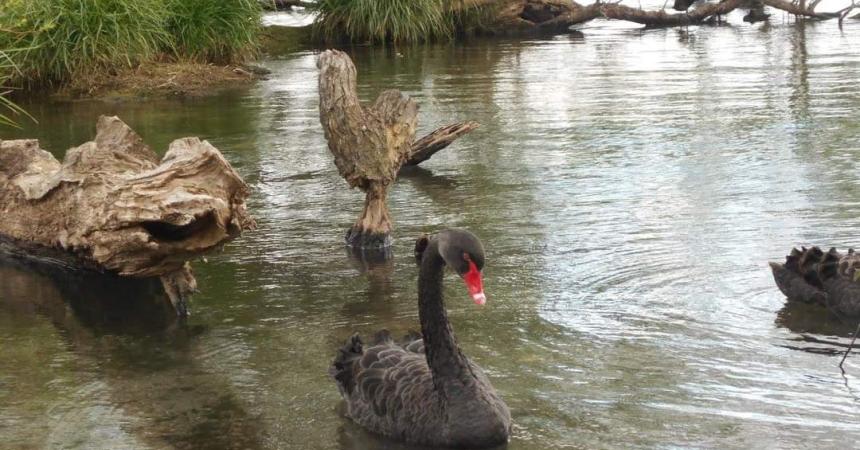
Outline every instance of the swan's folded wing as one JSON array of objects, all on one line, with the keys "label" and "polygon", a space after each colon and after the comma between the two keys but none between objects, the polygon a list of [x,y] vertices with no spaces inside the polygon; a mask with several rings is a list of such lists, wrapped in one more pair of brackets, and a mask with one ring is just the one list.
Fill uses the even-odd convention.
[{"label": "swan's folded wing", "polygon": [[770,263],[774,279],[777,286],[784,295],[790,299],[808,303],[818,303],[825,304],[826,300],[826,296],[825,292],[814,286],[801,276],[785,267],[784,265],[775,263]]},{"label": "swan's folded wing", "polygon": [[860,284],[841,277],[835,277],[825,281],[825,289],[827,293],[826,305],[841,314],[851,317],[856,317],[860,316]]},{"label": "swan's folded wing", "polygon": [[356,419],[362,422],[369,422],[395,420],[400,423],[404,422],[418,422],[427,411],[421,411],[428,406],[429,397],[433,387],[432,378],[423,353],[415,353],[397,345],[392,342],[367,348],[359,363],[356,386],[358,395],[353,397],[351,405],[358,414],[366,416],[372,412],[375,418],[365,417]]}]

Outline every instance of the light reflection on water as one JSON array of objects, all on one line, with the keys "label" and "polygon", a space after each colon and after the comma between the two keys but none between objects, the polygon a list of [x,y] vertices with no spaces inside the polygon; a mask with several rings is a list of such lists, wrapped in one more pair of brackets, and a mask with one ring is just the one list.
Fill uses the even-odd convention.
[{"label": "light reflection on water", "polygon": [[395,260],[379,265],[348,258],[339,239],[358,214],[363,199],[337,176],[318,123],[315,54],[302,52],[265,61],[273,75],[255,87],[211,98],[170,101],[28,105],[42,123],[22,132],[56,151],[90,138],[97,114],[118,114],[160,150],[176,137],[199,134],[220,148],[254,188],[250,206],[260,226],[196,268],[203,292],[195,298],[189,329],[165,319],[133,327],[154,297],[127,298],[127,289],[106,287],[97,299],[115,295],[136,308],[81,308],[79,283],[4,264],[0,292],[0,437],[14,447],[203,447],[400,448],[363,433],[339,416],[337,391],[325,371],[337,345],[355,330],[367,334],[385,326],[399,334],[417,325],[413,238],[443,226],[467,227],[481,236],[488,251],[488,307],[476,310],[454,279],[447,288],[452,322],[466,352],[484,367],[512,409],[516,425],[510,448],[609,447],[802,447],[813,439],[821,447],[843,448],[860,437],[857,364],[849,359],[847,388],[830,346],[803,341],[801,333],[843,343],[853,327],[817,311],[785,306],[765,262],[780,259],[793,244],[856,245],[860,195],[856,183],[860,147],[857,24],[849,21],[841,34],[833,21],[799,27],[776,20],[771,25],[655,30],[587,27],[583,35],[521,41],[497,41],[396,49],[354,49],[361,95],[368,100],[385,87],[401,89],[420,101],[422,132],[455,120],[476,119],[483,127],[398,180],[389,203],[396,223]]}]

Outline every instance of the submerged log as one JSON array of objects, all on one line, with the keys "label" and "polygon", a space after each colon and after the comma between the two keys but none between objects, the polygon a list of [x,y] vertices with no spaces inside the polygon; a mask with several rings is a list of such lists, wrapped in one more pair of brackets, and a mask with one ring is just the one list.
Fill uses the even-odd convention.
[{"label": "submerged log", "polygon": [[476,122],[464,122],[440,128],[416,142],[415,135],[417,124],[418,106],[416,102],[397,90],[388,90],[380,94],[372,105],[362,106],[358,100],[355,67],[346,53],[329,49],[321,55],[318,62],[319,70],[320,120],[331,152],[339,172],[351,187],[359,187],[366,195],[363,211],[359,218],[346,234],[346,245],[359,249],[382,249],[390,246],[391,219],[386,203],[387,194],[401,166],[408,163],[417,164],[427,159],[459,137],[478,127]]},{"label": "submerged log", "polygon": [[214,146],[196,138],[174,140],[162,160],[146,146],[138,135],[118,118],[101,116],[98,121],[95,140],[69,150],[62,163],[40,148],[37,140],[0,141],[0,234],[23,248],[57,251],[76,260],[79,265],[124,276],[142,278],[159,277],[178,314],[186,315],[186,299],[197,289],[189,262],[254,227],[254,220],[247,214],[244,201],[249,193],[249,188]]}]

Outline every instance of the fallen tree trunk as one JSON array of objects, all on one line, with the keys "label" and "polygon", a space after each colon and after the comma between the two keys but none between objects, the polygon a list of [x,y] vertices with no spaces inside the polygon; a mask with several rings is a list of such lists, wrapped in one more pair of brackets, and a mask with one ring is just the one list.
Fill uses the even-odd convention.
[{"label": "fallen tree trunk", "polygon": [[175,140],[161,161],[143,142],[141,138],[117,117],[99,117],[95,140],[69,150],[62,164],[41,148],[36,140],[0,141],[0,234],[23,248],[44,249],[73,257],[82,266],[137,278],[158,277],[179,314],[186,314],[186,300],[196,288],[189,261],[254,227],[254,220],[247,214],[244,201],[249,193],[248,187],[218,151],[206,141],[190,138]]},{"label": "fallen tree trunk", "polygon": [[605,17],[612,19],[629,21],[655,27],[686,26],[702,23],[712,17],[727,14],[748,1],[746,0],[723,0],[718,3],[704,3],[686,13],[668,13],[664,10],[654,11],[648,11],[617,4],[603,4],[600,10]]},{"label": "fallen tree trunk", "polygon": [[359,218],[346,234],[346,244],[356,249],[383,249],[390,246],[391,219],[386,203],[387,194],[403,164],[417,164],[427,159],[459,137],[478,127],[476,122],[464,122],[440,128],[416,142],[415,135],[417,124],[418,105],[413,100],[396,90],[383,91],[371,106],[361,106],[357,95],[356,68],[345,53],[335,50],[328,50],[321,55],[318,62],[319,70],[320,120],[331,152],[339,172],[351,187],[359,187],[366,195],[363,211]]},{"label": "fallen tree trunk", "polygon": [[815,8],[821,0],[798,4],[787,0],[764,0],[760,2],[748,0],[722,0],[718,2],[704,2],[687,11],[695,0],[676,0],[672,7],[682,13],[670,13],[665,10],[645,10],[622,5],[618,2],[608,3],[598,1],[588,5],[582,5],[574,1],[558,0],[461,0],[451,3],[452,9],[462,12],[481,9],[489,13],[489,18],[480,30],[493,34],[564,33],[569,32],[571,26],[601,17],[638,23],[653,27],[687,26],[708,23],[739,8],[752,10],[743,20],[750,22],[766,20],[768,16],[761,8],[762,4],[800,16],[823,20],[837,18],[844,19],[853,8],[855,4],[836,12],[816,12]]}]

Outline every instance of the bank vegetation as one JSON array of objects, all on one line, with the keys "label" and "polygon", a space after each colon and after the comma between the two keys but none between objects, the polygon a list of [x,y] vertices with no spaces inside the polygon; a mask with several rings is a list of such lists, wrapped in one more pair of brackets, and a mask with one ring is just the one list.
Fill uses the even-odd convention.
[{"label": "bank vegetation", "polygon": [[3,62],[0,66],[0,81],[6,89],[36,89],[45,87],[56,89],[71,85],[84,86],[106,85],[108,79],[135,79],[130,73],[162,64],[182,65],[186,72],[199,67],[202,77],[212,77],[212,65],[223,66],[242,63],[257,52],[261,9],[257,0],[0,0],[0,50]]}]

